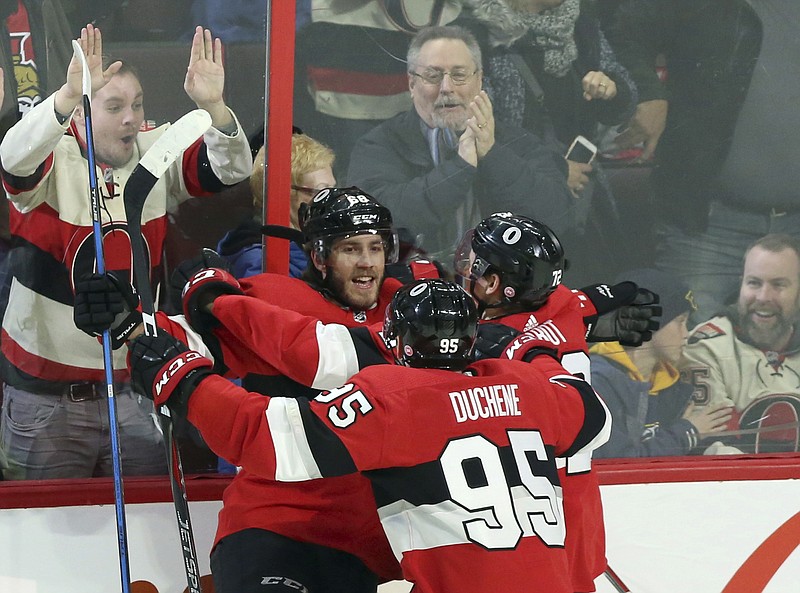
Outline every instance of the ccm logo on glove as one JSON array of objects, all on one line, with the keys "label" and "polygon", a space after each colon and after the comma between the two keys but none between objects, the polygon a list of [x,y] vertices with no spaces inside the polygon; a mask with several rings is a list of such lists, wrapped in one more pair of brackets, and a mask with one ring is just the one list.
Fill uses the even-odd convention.
[{"label": "ccm logo on glove", "polygon": [[[204,358],[201,354],[195,351],[188,351],[181,354],[171,362],[154,384],[153,388],[157,400],[165,399],[169,397],[174,388],[171,384],[164,398],[161,398],[162,390],[169,384],[171,380],[176,378],[180,380],[193,368],[199,366],[191,363]],[[200,366],[206,366],[205,364]]]},{"label": "ccm logo on glove", "polygon": [[192,287],[207,280],[216,276],[220,279],[227,279],[226,276],[231,276],[228,274],[222,274],[223,270],[218,270],[214,268],[208,268],[198,271],[185,285],[183,291],[184,296],[190,291]]}]

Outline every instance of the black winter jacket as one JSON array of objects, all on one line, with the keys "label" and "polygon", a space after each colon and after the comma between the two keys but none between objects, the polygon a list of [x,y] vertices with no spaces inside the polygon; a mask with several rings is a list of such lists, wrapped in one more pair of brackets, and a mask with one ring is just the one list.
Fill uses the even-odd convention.
[{"label": "black winter jacket", "polygon": [[[714,196],[712,182],[718,175],[730,149],[738,116],[746,97],[761,48],[762,26],[759,18],[746,0],[625,0],[606,34],[618,58],[631,73],[638,87],[641,101],[666,98],[670,104],[667,125],[657,147],[657,165],[652,177],[658,215],[689,232],[703,232],[707,225],[709,205]],[[654,66],[657,54],[665,55],[668,78],[664,85],[659,82]]]}]

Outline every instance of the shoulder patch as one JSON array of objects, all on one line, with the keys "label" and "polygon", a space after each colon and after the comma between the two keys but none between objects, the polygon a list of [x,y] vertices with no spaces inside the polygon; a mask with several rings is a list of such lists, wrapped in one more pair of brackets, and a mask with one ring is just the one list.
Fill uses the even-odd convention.
[{"label": "shoulder patch", "polygon": [[701,340],[713,338],[726,335],[726,332],[718,326],[710,322],[707,322],[695,330],[689,338],[687,343],[692,344],[699,342]]}]

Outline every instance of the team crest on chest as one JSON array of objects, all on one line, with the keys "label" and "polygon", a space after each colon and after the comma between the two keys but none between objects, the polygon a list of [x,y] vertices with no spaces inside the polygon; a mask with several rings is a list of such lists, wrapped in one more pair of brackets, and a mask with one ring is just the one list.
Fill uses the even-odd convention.
[{"label": "team crest on chest", "polygon": [[771,385],[774,378],[779,378],[793,383],[794,388],[800,390],[800,374],[794,369],[784,364],[786,358],[781,354],[774,351],[768,351],[764,353],[765,359],[760,360],[756,366],[756,373],[762,385],[767,386]]}]

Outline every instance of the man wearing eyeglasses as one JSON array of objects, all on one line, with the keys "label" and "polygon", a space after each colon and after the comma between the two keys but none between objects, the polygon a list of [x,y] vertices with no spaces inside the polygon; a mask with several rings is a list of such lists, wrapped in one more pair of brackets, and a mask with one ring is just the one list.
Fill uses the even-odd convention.
[{"label": "man wearing eyeglasses", "polygon": [[359,140],[351,156],[347,180],[366,189],[391,210],[397,226],[406,228],[419,237],[421,247],[438,261],[451,261],[456,244],[466,229],[474,227],[481,219],[498,210],[506,210],[532,217],[561,232],[571,224],[571,196],[566,183],[567,171],[563,157],[547,148],[541,140],[524,130],[505,126],[494,120],[490,98],[482,88],[481,50],[472,34],[459,26],[423,28],[411,42],[407,55],[409,87],[414,108],[379,125]]}]

